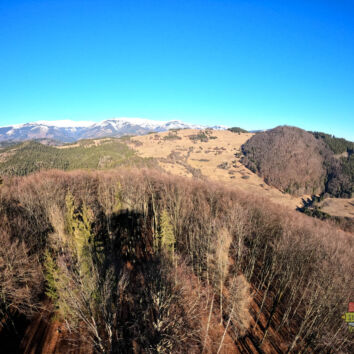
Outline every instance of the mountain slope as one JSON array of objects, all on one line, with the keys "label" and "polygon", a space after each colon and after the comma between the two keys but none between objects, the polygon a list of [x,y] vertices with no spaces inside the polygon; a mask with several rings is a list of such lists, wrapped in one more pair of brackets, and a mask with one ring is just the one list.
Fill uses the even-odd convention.
[{"label": "mountain slope", "polygon": [[[46,121],[41,121],[4,127],[0,127],[0,142],[9,141],[20,141],[36,139],[51,139],[63,142],[73,142],[81,139],[90,138],[113,137],[120,137],[126,135],[142,135],[151,132],[159,132],[166,131],[170,129],[201,129],[205,128],[204,126],[185,123],[177,120],[171,121],[158,121],[136,118],[117,118],[103,121],[99,123],[89,122],[76,122],[67,120],[50,122]],[[224,129],[227,127],[219,126],[214,126],[213,129]]]},{"label": "mountain slope", "polygon": [[225,185],[266,197],[278,204],[294,209],[302,205],[301,198],[292,196],[288,194],[283,193],[276,188],[266,185],[263,179],[250,171],[240,163],[241,148],[242,144],[246,143],[254,134],[250,133],[234,133],[228,130],[216,131],[181,130],[176,132],[163,132],[159,133],[133,137],[127,142],[131,148],[137,151],[138,155],[145,158],[151,157],[158,161],[159,166],[167,172],[175,175],[193,177],[197,177],[203,179],[208,179],[220,182]]},{"label": "mountain slope", "polygon": [[242,150],[244,155],[242,162],[251,170],[264,178],[266,183],[288,193],[295,195],[306,194],[320,194],[326,192],[335,197],[350,197],[353,190],[353,186],[349,164],[343,164],[326,142],[321,139],[318,139],[312,134],[299,128],[286,126],[280,126],[275,128],[255,135],[243,145]]},{"label": "mountain slope", "polygon": [[44,145],[38,142],[32,141],[19,144],[0,150],[0,174],[10,176],[23,176],[40,170],[57,169],[65,170],[82,169],[99,169],[114,168],[121,165],[128,166],[153,166],[155,162],[151,159],[145,159],[137,156],[135,152],[126,145],[121,139],[111,138],[106,139],[88,140],[82,140],[76,144],[66,145],[59,147],[55,147]]}]

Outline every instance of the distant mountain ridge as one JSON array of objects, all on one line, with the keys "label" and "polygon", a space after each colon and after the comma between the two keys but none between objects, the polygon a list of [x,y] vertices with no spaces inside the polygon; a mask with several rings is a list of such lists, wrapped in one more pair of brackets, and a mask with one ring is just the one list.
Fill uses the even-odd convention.
[{"label": "distant mountain ridge", "polygon": [[78,122],[68,120],[48,121],[40,121],[23,124],[19,124],[0,127],[0,142],[9,141],[20,141],[36,139],[50,139],[62,142],[73,142],[81,139],[90,138],[115,137],[120,137],[126,135],[142,135],[151,132],[162,132],[171,129],[204,129],[209,128],[219,130],[227,129],[227,127],[219,125],[213,126],[208,126],[185,123],[179,120],[165,121],[157,121],[139,118],[115,118],[102,121],[98,123],[86,121]]}]

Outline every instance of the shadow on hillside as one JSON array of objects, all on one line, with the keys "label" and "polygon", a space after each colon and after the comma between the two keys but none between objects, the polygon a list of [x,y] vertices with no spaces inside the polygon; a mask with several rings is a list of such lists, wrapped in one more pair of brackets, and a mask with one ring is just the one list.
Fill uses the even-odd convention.
[{"label": "shadow on hillside", "polygon": [[[160,259],[153,254],[153,236],[150,216],[133,210],[123,210],[111,215],[100,214],[93,224],[93,229],[103,246],[105,260],[101,270],[103,275],[109,269],[113,269],[117,280],[124,278],[126,282],[125,291],[115,301],[119,304],[112,315],[116,318],[114,325],[113,348],[117,348],[118,352],[131,352],[133,347],[138,352],[143,348],[154,347],[161,339],[154,325],[157,314],[154,305],[154,295],[160,292],[161,287],[168,288],[169,284]],[[78,337],[71,335],[65,328],[65,324],[56,320],[53,325],[53,317],[52,306],[43,306],[47,310],[42,310],[29,320],[22,316],[15,318],[15,326],[0,331],[0,343],[6,343],[6,352],[16,353],[47,352],[67,352],[70,348],[70,353],[82,353],[83,344]],[[44,302],[51,303],[47,298]]]},{"label": "shadow on hillside", "polygon": [[314,195],[309,198],[301,198],[302,206],[299,206],[295,209],[298,211],[303,212],[307,209],[312,207],[314,203],[318,200],[318,197]]}]

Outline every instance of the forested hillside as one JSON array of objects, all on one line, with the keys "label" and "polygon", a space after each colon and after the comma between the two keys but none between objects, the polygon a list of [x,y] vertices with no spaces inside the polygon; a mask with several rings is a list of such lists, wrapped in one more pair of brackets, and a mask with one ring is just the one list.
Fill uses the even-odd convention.
[{"label": "forested hillside", "polygon": [[316,138],[317,139],[324,141],[328,147],[332,150],[334,154],[341,154],[345,152],[349,152],[347,153],[350,154],[354,153],[354,142],[352,142],[342,138],[336,138],[335,136],[320,132],[311,132]]},{"label": "forested hillside", "polygon": [[[326,193],[335,197],[350,197],[354,189],[354,180],[353,157],[350,149],[351,143],[342,139],[336,140],[326,135],[318,133],[312,134],[296,127],[280,126],[264,132],[258,133],[243,145],[242,149],[244,156],[242,160],[247,167],[264,178],[266,183],[276,187],[285,192],[296,195],[307,194],[317,194]],[[339,153],[348,150],[348,156],[338,158],[334,153]]]},{"label": "forested hillside", "polygon": [[21,144],[8,147],[0,150],[0,175],[12,175],[23,176],[40,170],[57,169],[65,170],[82,169],[96,169],[111,168],[123,165],[138,166],[153,166],[154,163],[152,159],[138,157],[124,142],[125,137],[123,140],[117,139],[108,139],[82,140],[75,144],[57,147],[48,146],[35,141],[26,142]]},{"label": "forested hillside", "polygon": [[[318,139],[324,141],[326,145],[330,148],[339,160],[339,167],[336,169],[341,171],[336,174],[342,173],[350,182],[350,186],[347,189],[354,193],[354,142],[348,141],[342,138],[337,138],[328,134],[323,133],[319,132],[314,132],[313,135]],[[338,166],[338,162],[336,165]]]},{"label": "forested hillside", "polygon": [[333,352],[350,353],[354,343],[346,324],[341,318],[353,296],[352,269],[353,237],[322,222],[291,211],[283,211],[265,200],[211,183],[193,179],[179,178],[147,170],[131,171],[121,170],[99,172],[41,172],[27,177],[5,178],[0,190],[0,268],[0,308],[5,328],[0,331],[0,336],[10,336],[12,323],[17,328],[17,339],[8,343],[8,351],[26,348],[28,353],[36,347],[36,352],[85,352],[167,353],[171,352],[206,353]]}]

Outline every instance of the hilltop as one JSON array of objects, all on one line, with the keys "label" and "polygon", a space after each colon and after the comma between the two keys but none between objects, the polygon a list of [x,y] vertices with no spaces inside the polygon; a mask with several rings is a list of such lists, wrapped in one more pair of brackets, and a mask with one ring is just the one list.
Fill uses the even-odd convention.
[{"label": "hilltop", "polygon": [[[242,162],[252,171],[263,177],[267,183],[292,195],[301,195],[305,193],[314,194],[326,193],[335,197],[350,197],[354,189],[354,162],[351,149],[352,143],[341,139],[330,138],[311,133],[295,127],[280,126],[273,129],[257,134],[247,141],[242,147],[243,157]],[[339,152],[339,156],[334,154]]]}]

